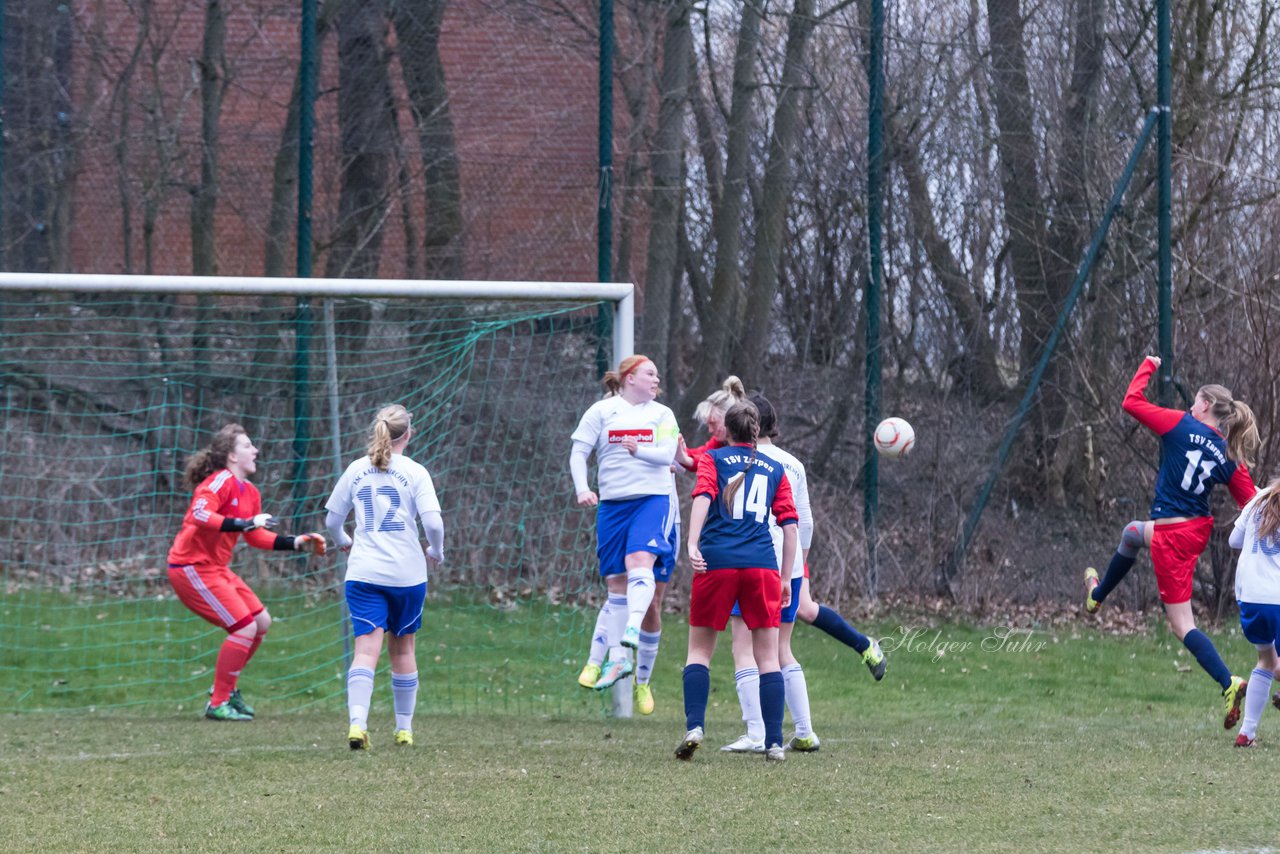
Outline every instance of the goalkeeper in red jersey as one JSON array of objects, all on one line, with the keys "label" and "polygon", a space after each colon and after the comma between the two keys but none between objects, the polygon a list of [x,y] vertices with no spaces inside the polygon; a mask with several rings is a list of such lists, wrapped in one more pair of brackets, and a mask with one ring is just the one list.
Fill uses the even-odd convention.
[{"label": "goalkeeper in red jersey", "polygon": [[284,535],[271,532],[276,520],[262,511],[259,491],[248,479],[256,470],[257,450],[240,424],[227,424],[216,433],[210,445],[194,455],[187,464],[185,478],[195,491],[181,528],[168,555],[168,577],[178,597],[188,609],[228,632],[217,657],[212,695],[204,713],[207,719],[226,721],[250,721],[255,711],[244,702],[237,687],[238,677],[260,645],[271,623],[270,615],[255,593],[228,565],[235,544],[241,535],[253,546],[264,550],[326,552],[322,534]]}]

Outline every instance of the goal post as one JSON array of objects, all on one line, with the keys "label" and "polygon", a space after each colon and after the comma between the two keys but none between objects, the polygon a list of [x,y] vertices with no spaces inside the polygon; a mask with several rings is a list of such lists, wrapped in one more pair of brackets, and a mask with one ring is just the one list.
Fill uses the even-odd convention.
[{"label": "goal post", "polygon": [[[207,692],[221,632],[185,610],[168,587],[165,557],[189,500],[181,466],[224,422],[242,422],[262,451],[255,479],[266,510],[287,519],[291,531],[322,530],[323,504],[340,469],[362,453],[369,423],[378,406],[399,401],[415,413],[416,436],[408,452],[431,471],[445,509],[448,563],[432,573],[418,656],[425,686],[419,708],[430,710],[600,712],[601,700],[575,686],[603,589],[595,574],[593,515],[573,505],[567,470],[569,437],[582,411],[599,397],[595,319],[599,310],[611,311],[613,364],[633,351],[634,305],[631,284],[486,282],[0,273],[0,540],[8,544],[0,563],[0,713],[128,707],[195,710]],[[275,620],[262,651],[246,671],[244,686],[256,701],[278,710],[340,705],[345,694],[346,624],[342,611],[340,558],[273,555],[239,547],[231,564],[260,594]],[[630,714],[630,691],[614,692],[614,714]]]}]

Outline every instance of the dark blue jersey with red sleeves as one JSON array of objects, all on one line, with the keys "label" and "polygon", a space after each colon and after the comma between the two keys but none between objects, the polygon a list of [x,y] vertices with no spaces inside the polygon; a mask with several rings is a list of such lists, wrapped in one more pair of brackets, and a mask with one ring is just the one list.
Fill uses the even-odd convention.
[{"label": "dark blue jersey with red sleeves", "polygon": [[[754,452],[749,445],[730,445],[710,450],[698,457],[697,480],[693,496],[707,495],[711,502],[698,545],[709,569],[748,568],[778,568],[770,530],[770,512],[778,525],[797,524],[798,518],[789,482],[780,462]],[[720,498],[729,480],[745,472],[745,479],[736,491],[731,509]]]},{"label": "dark blue jersey with red sleeves", "polygon": [[1209,494],[1213,484],[1225,483],[1237,503],[1242,508],[1257,492],[1246,466],[1229,458],[1227,441],[1217,430],[1193,417],[1190,412],[1163,408],[1149,402],[1145,396],[1145,387],[1157,366],[1147,358],[1135,374],[1124,399],[1123,409],[1160,437],[1162,454],[1150,515],[1152,519],[1179,517],[1204,517],[1210,515]]}]

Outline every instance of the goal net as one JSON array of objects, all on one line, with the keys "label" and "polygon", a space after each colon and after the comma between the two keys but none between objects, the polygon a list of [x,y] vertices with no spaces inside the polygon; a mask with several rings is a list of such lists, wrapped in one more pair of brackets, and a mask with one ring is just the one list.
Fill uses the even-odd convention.
[{"label": "goal net", "polygon": [[[2,274],[0,283],[0,713],[127,708],[197,712],[205,702],[222,631],[184,609],[168,585],[166,556],[191,497],[182,475],[186,459],[227,422],[240,422],[261,451],[254,479],[264,504],[291,534],[323,529],[323,505],[341,469],[363,453],[373,413],[387,403],[402,403],[414,414],[415,436],[407,452],[431,471],[444,511],[448,563],[432,572],[418,649],[421,711],[588,710],[598,714],[607,703],[576,686],[603,585],[595,577],[592,514],[575,507],[567,467],[570,435],[582,411],[598,397],[598,316],[614,319],[612,340],[602,356],[612,362],[631,349],[631,285],[354,281]],[[273,626],[240,683],[253,702],[274,711],[343,704],[350,643],[342,596],[344,557],[261,552],[240,544],[231,565],[255,590],[273,615]],[[389,713],[387,655],[382,655],[374,704]]]}]

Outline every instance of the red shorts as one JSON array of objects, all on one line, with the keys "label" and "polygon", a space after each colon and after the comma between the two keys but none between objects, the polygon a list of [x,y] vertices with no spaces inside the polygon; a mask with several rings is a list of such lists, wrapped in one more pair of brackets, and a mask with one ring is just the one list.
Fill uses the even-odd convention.
[{"label": "red shorts", "polygon": [[778,628],[781,621],[781,584],[778,570],[771,568],[745,568],[741,569],[718,569],[694,574],[691,593],[689,625],[724,631],[736,601],[747,629]]},{"label": "red shorts", "polygon": [[180,601],[193,612],[213,624],[232,632],[246,625],[265,609],[258,597],[242,579],[226,566],[200,565],[170,566],[168,570],[169,579]]},{"label": "red shorts", "polygon": [[1211,517],[1199,517],[1182,522],[1167,524],[1154,524],[1150,550],[1161,601],[1167,604],[1177,604],[1189,601],[1192,595],[1192,582],[1197,561],[1207,546],[1214,522]]}]

